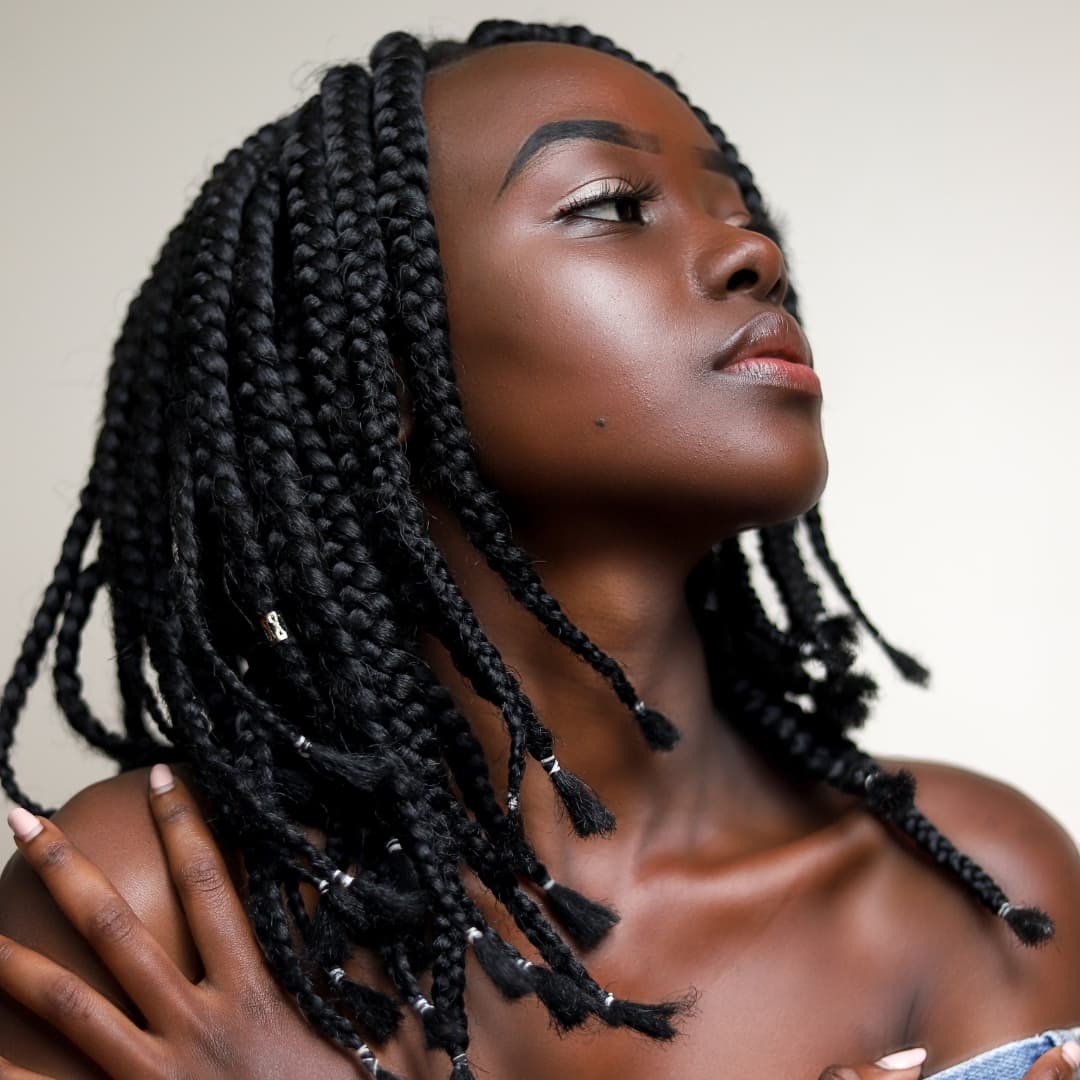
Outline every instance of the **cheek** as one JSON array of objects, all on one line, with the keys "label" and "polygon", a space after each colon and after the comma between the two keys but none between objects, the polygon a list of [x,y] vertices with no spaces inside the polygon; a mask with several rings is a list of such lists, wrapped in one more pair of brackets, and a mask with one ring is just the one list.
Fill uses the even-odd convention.
[{"label": "cheek", "polygon": [[685,329],[688,320],[672,316],[673,300],[665,294],[663,280],[643,279],[637,268],[613,267],[610,258],[581,258],[561,261],[555,271],[540,258],[502,263],[482,283],[465,276],[448,276],[448,298],[454,365],[470,429],[493,473],[542,448],[557,457],[561,448],[597,442],[597,435],[648,423],[651,413],[666,412],[677,399],[690,391],[693,372],[687,362],[694,350]]}]

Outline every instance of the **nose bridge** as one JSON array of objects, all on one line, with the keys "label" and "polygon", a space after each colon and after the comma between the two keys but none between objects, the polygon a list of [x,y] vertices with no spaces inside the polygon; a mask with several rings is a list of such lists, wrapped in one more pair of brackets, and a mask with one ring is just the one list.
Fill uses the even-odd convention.
[{"label": "nose bridge", "polygon": [[781,303],[787,291],[787,277],[784,256],[775,242],[758,232],[708,218],[702,221],[694,268],[696,279],[703,293],[718,300],[737,293],[749,294],[760,300]]}]

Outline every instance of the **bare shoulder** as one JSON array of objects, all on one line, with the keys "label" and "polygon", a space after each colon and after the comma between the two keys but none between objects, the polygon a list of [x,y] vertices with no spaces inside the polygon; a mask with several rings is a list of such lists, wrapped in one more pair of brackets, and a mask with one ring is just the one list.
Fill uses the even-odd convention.
[{"label": "bare shoulder", "polygon": [[912,1014],[917,1033],[940,1044],[967,1039],[971,1053],[1036,1031],[1080,1023],[1080,851],[1066,830],[1033,799],[1008,783],[955,766],[922,761],[890,760],[887,765],[906,768],[917,778],[917,807],[946,839],[993,879],[1013,904],[1037,906],[1052,916],[1056,925],[1055,939],[1039,948],[1027,948],[946,869],[918,853],[906,861],[898,891],[904,906],[907,934],[921,956],[924,972]]},{"label": "bare shoulder", "polygon": [[1035,904],[1053,915],[1057,924],[1059,945],[1062,930],[1070,930],[1072,957],[1080,967],[1080,941],[1075,934],[1080,928],[1080,853],[1074,840],[1060,823],[1030,797],[1008,783],[960,767],[933,762],[896,760],[889,764],[910,770],[917,780],[919,808],[955,846],[970,856],[997,881],[1015,904]]}]

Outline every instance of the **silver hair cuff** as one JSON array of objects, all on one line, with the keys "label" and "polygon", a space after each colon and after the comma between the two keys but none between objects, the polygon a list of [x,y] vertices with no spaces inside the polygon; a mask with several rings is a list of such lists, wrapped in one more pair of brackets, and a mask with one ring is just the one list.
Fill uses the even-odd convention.
[{"label": "silver hair cuff", "polygon": [[605,994],[603,1003],[605,1008],[609,1008],[615,1002],[615,996],[609,992]]},{"label": "silver hair cuff", "polygon": [[374,1054],[366,1043],[362,1043],[356,1050],[356,1054],[364,1065],[371,1072],[373,1077],[378,1077],[380,1072],[380,1068],[377,1060]]},{"label": "silver hair cuff", "polygon": [[398,838],[394,837],[387,841],[385,846],[387,853],[392,854],[402,850],[402,846]]},{"label": "silver hair cuff", "polygon": [[482,931],[473,925],[467,929],[466,934],[467,940],[469,944],[474,944],[484,936]]},{"label": "silver hair cuff", "polygon": [[633,704],[633,712],[639,716],[644,715],[647,710],[647,706],[643,700],[639,699]]},{"label": "silver hair cuff", "polygon": [[303,735],[298,735],[292,744],[300,755],[305,758],[309,756],[312,748],[312,743],[308,738]]},{"label": "silver hair cuff", "polygon": [[326,879],[318,879],[317,884],[317,889],[320,895],[325,895],[329,890],[331,886],[330,882]]},{"label": "silver hair cuff", "polygon": [[511,794],[507,800],[507,808],[509,812],[515,812],[519,806],[519,798],[517,794]]},{"label": "silver hair cuff", "polygon": [[451,1058],[452,1064],[456,1065],[460,1063],[467,1063],[469,1061],[465,1052],[460,1052]]},{"label": "silver hair cuff", "polygon": [[410,1000],[410,1004],[416,1012],[422,1016],[426,1013],[434,1010],[434,1006],[420,993]]},{"label": "silver hair cuff", "polygon": [[869,791],[873,781],[881,774],[877,771],[872,771],[867,776],[864,782],[864,790]]},{"label": "silver hair cuff", "polygon": [[550,891],[556,884],[555,880],[549,875],[544,882],[540,883],[540,887],[545,891]]},{"label": "silver hair cuff", "polygon": [[335,869],[330,877],[334,883],[342,888],[348,888],[355,880],[353,876],[339,869]]},{"label": "silver hair cuff", "polygon": [[276,609],[272,610],[261,616],[259,621],[265,636],[270,643],[275,645],[287,640],[289,636]]},{"label": "silver hair cuff", "polygon": [[1010,902],[1006,901],[1001,904],[996,913],[999,918],[1005,919],[1011,911],[1015,910],[1015,906]]},{"label": "silver hair cuff", "polygon": [[540,763],[545,769],[549,776],[553,776],[562,769],[554,753],[544,758],[540,759]]},{"label": "silver hair cuff", "polygon": [[336,967],[327,972],[330,980],[335,986],[339,986],[346,975],[344,968]]}]

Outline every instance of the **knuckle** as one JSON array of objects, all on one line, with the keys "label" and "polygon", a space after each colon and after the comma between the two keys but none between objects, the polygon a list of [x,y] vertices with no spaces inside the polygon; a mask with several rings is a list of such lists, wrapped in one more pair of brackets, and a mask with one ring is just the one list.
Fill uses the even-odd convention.
[{"label": "knuckle", "polygon": [[135,917],[127,906],[119,903],[109,903],[95,911],[91,917],[88,926],[89,933],[92,938],[99,941],[118,942],[128,938],[135,928]]},{"label": "knuckle", "polygon": [[169,826],[180,824],[190,819],[192,812],[190,807],[184,801],[173,801],[161,810],[159,818],[162,823]]},{"label": "knuckle", "polygon": [[178,872],[179,884],[188,892],[211,897],[219,895],[226,889],[227,877],[219,865],[213,858],[199,858],[183,865]]},{"label": "knuckle", "polygon": [[191,1048],[197,1058],[215,1071],[229,1073],[235,1062],[235,1050],[234,1041],[221,1024],[209,1021],[205,1021],[196,1027],[189,1036]]},{"label": "knuckle", "polygon": [[90,1010],[90,1002],[85,989],[79,981],[72,976],[63,976],[56,979],[47,987],[44,997],[45,1006],[53,1017],[59,1019],[71,1019],[89,1016]]},{"label": "knuckle", "polygon": [[13,958],[15,950],[11,942],[7,940],[0,940],[0,964],[5,964]]},{"label": "knuckle", "polygon": [[40,858],[40,865],[45,868],[50,869],[60,868],[70,862],[72,855],[72,848],[69,842],[58,838],[48,843],[42,852]]},{"label": "knuckle", "polygon": [[819,1080],[860,1080],[858,1071],[850,1067],[835,1065],[829,1065],[821,1074]]},{"label": "knuckle", "polygon": [[274,988],[261,985],[243,987],[237,995],[237,1009],[247,1022],[258,1022],[265,1021],[276,1013],[279,1003]]}]

